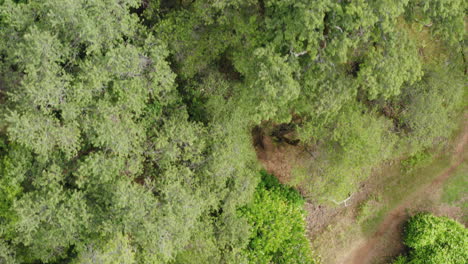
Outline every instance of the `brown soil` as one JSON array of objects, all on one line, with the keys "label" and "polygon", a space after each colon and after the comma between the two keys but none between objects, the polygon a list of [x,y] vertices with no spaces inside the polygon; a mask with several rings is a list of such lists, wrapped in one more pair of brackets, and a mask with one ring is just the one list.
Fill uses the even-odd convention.
[{"label": "brown soil", "polygon": [[418,190],[410,195],[395,208],[388,213],[375,232],[371,237],[360,242],[357,245],[344,259],[341,263],[346,264],[363,264],[386,261],[404,250],[401,240],[401,233],[403,225],[409,217],[410,210],[429,211],[437,215],[447,215],[458,219],[462,213],[460,208],[446,205],[442,206],[435,206],[436,201],[440,199],[440,191],[443,184],[465,160],[465,148],[468,141],[468,122],[465,122],[463,133],[457,141],[455,147],[453,155],[452,165],[442,173],[429,184],[421,186]]},{"label": "brown soil", "polygon": [[[262,163],[267,172],[277,177],[281,183],[285,184],[290,182],[293,169],[308,155],[302,147],[285,142],[276,142],[274,137],[265,134],[261,129],[257,127],[252,132],[255,150],[256,150],[258,160]],[[288,134],[283,137],[288,139]]]}]

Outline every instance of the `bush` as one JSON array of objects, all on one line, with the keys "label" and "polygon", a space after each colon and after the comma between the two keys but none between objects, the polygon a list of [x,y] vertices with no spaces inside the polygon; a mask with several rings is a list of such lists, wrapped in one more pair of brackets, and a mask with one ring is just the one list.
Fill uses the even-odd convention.
[{"label": "bush", "polygon": [[401,161],[402,169],[403,172],[410,172],[415,169],[419,167],[421,167],[427,164],[432,161],[433,156],[432,155],[429,151],[420,151],[416,153],[405,159]]},{"label": "bush", "polygon": [[313,259],[309,242],[306,237],[305,220],[305,213],[302,207],[304,202],[298,192],[291,188],[281,185],[275,177],[264,172],[261,172],[262,177],[262,181],[257,188],[253,202],[249,205],[241,209],[241,214],[246,217],[252,226],[249,246],[246,250],[250,263],[315,263]]},{"label": "bush", "polygon": [[409,220],[405,228],[404,240],[404,244],[410,248],[411,250],[407,258],[401,257],[393,264],[402,264],[406,263],[417,264],[442,264],[464,264],[468,262],[468,231],[464,226],[457,222],[446,217],[438,217],[428,214],[422,213],[414,216]]}]

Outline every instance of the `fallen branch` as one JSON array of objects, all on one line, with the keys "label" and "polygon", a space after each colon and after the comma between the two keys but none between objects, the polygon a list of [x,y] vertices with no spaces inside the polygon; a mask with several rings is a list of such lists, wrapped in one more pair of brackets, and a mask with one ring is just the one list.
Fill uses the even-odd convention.
[{"label": "fallen branch", "polygon": [[349,206],[347,205],[347,201],[349,201],[352,197],[352,193],[349,197],[344,200],[340,202],[338,202],[333,199],[331,199],[331,201],[338,205],[343,204],[344,202],[345,207]]},{"label": "fallen branch", "polygon": [[306,51],[301,51],[303,52],[296,53],[291,50],[291,53],[296,57],[297,57],[307,54],[308,53],[307,49]]}]

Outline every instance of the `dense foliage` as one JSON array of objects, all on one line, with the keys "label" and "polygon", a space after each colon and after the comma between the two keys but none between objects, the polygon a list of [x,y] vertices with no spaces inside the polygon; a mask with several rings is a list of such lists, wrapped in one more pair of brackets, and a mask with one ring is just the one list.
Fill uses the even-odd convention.
[{"label": "dense foliage", "polygon": [[400,256],[393,264],[416,264],[420,263],[429,264],[443,263],[450,264],[458,264],[467,263],[468,259],[468,230],[461,224],[451,219],[444,217],[438,217],[428,214],[417,214],[410,219],[406,225],[404,239],[404,244],[411,249],[408,256]]},{"label": "dense foliage", "polygon": [[[246,263],[250,262],[313,263],[305,238],[300,199],[276,184],[270,185],[258,175],[259,167],[252,144],[251,129],[256,126],[268,131],[287,126],[296,136],[297,147],[314,149],[317,154],[302,170],[306,175],[301,182],[303,192],[319,203],[346,198],[372,168],[382,161],[402,155],[412,155],[443,141],[453,129],[457,112],[463,105],[465,72],[464,17],[467,6],[464,0],[415,1],[249,0],[147,0],[60,0],[0,0],[0,263]],[[273,223],[276,229],[266,229],[266,223]]]},{"label": "dense foliage", "polygon": [[247,253],[250,264],[251,263],[315,263],[312,259],[309,242],[305,235],[305,212],[303,209],[304,201],[298,192],[290,188],[287,188],[280,184],[274,176],[262,172],[262,181],[258,186],[252,203],[241,209],[242,213],[252,225],[252,231]]}]

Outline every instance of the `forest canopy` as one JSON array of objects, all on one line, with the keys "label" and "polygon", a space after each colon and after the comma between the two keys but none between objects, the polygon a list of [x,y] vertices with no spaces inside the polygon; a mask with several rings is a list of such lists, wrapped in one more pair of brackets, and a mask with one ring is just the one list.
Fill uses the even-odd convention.
[{"label": "forest canopy", "polygon": [[[465,16],[468,2],[461,0],[370,0],[348,1],[316,0],[144,0],[42,0],[0,0],[0,263],[271,263],[314,263],[319,260],[310,250],[305,234],[302,195],[315,202],[325,204],[348,197],[375,166],[384,161],[415,153],[441,143],[455,127],[457,115],[466,104],[466,51]],[[254,127],[273,136],[291,132],[294,137],[287,142],[318,153],[296,181],[301,184],[301,194],[272,180],[257,161],[252,135]]]}]

